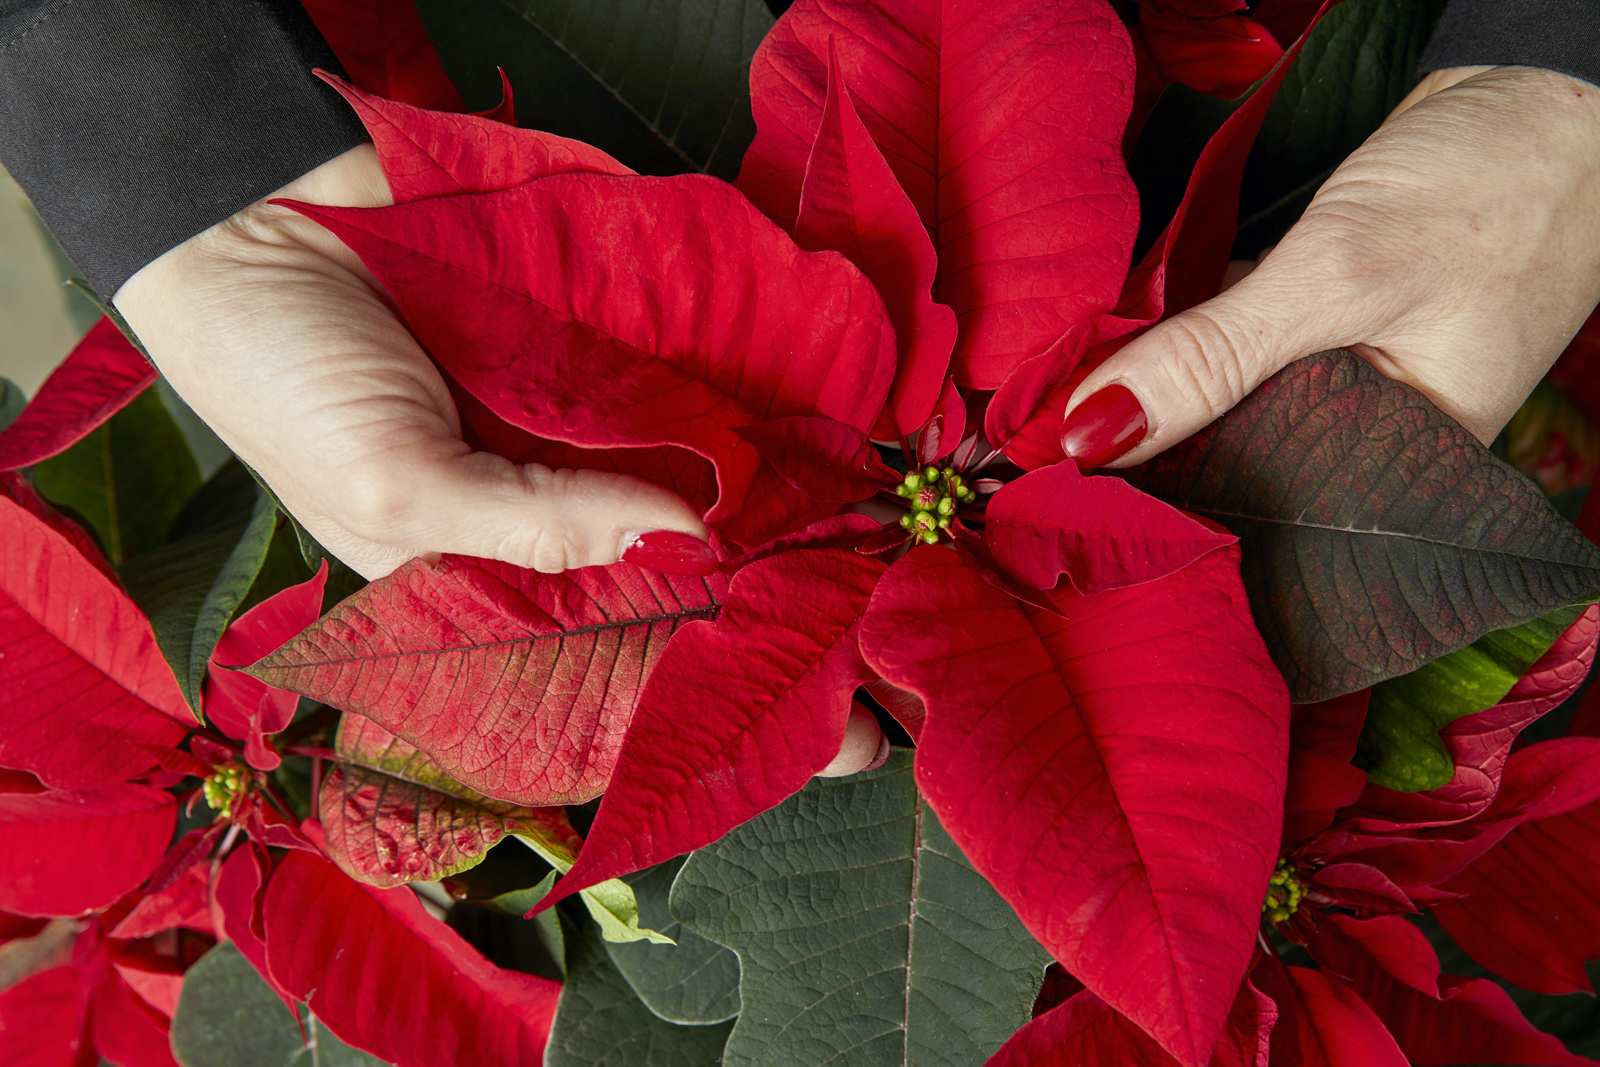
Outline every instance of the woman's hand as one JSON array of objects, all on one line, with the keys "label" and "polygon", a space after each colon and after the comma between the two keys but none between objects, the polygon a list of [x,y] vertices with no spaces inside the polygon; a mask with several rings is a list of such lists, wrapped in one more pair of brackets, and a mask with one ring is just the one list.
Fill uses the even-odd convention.
[{"label": "woman's hand", "polygon": [[1354,347],[1387,375],[1415,386],[1487,444],[1505,424],[1600,301],[1600,88],[1563,75],[1527,68],[1468,68],[1434,73],[1324,184],[1299,222],[1249,275],[1221,295],[1148,330],[1088,376],[1069,402],[1063,429],[1063,448],[1086,466],[1132,465],[1174,445],[1228,411],[1266,378],[1296,359],[1335,347]]},{"label": "woman's hand", "polygon": [[[473,451],[462,441],[458,414],[440,374],[383,301],[357,258],[326,230],[288,209],[259,202],[148,264],[120,289],[114,301],[176,390],[242,459],[268,481],[285,505],[330,552],[371,579],[422,553],[451,552],[496,559],[549,572],[629,558],[657,569],[702,574],[716,563],[697,513],[669,492],[634,478],[587,471],[555,471]],[[370,146],[346,153],[281,190],[279,195],[322,204],[379,207],[392,199]]]}]

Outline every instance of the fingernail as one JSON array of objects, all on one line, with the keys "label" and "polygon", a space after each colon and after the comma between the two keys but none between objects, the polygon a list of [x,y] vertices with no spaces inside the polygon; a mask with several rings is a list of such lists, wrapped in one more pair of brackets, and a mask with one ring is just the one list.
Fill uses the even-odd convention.
[{"label": "fingernail", "polygon": [[712,546],[702,539],[677,531],[658,530],[644,533],[631,539],[621,557],[622,561],[650,570],[666,574],[689,576],[709,575],[719,569],[720,562]]},{"label": "fingernail", "polygon": [[880,768],[885,765],[891,753],[892,749],[888,736],[881,737],[879,748],[873,759],[863,768],[863,772],[872,771]]},{"label": "fingernail", "polygon": [[1148,422],[1144,410],[1131,390],[1119,384],[1104,387],[1078,405],[1066,418],[1062,426],[1061,444],[1065,454],[1084,469],[1101,467],[1116,460],[1136,447],[1147,436]]}]

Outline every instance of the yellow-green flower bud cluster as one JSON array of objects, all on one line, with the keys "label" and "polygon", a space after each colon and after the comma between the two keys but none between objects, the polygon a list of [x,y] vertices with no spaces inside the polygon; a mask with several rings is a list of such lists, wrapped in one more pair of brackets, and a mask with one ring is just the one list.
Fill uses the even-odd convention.
[{"label": "yellow-green flower bud cluster", "polygon": [[1279,923],[1286,921],[1295,914],[1305,894],[1304,884],[1297,878],[1287,860],[1280,859],[1270,879],[1265,900],[1262,906],[1262,913],[1270,922]]},{"label": "yellow-green flower bud cluster", "polygon": [[937,544],[943,531],[948,530],[961,505],[975,499],[976,493],[953,468],[929,465],[906,474],[895,492],[907,500],[909,512],[901,517],[900,523],[916,541],[927,544]]},{"label": "yellow-green flower bud cluster", "polygon": [[245,790],[248,784],[248,772],[242,765],[235,763],[228,763],[217,767],[212,775],[203,782],[203,794],[207,804],[223,818],[230,816],[233,803]]}]

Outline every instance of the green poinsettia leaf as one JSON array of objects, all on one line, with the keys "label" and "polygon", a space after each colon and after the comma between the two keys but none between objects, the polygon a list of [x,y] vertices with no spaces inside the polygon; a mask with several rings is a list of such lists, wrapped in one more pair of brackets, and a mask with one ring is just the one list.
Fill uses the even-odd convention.
[{"label": "green poinsettia leaf", "polygon": [[158,642],[192,710],[201,715],[201,695],[211,655],[227,626],[242,610],[264,567],[280,520],[272,500],[257,491],[234,465],[225,468],[202,489],[176,522],[177,540],[128,561],[122,573],[130,594],[150,619]]},{"label": "green poinsettia leaf", "polygon": [[20,387],[7,378],[0,376],[0,430],[4,430],[20,415],[27,402],[27,397]]},{"label": "green poinsettia leaf", "polygon": [[90,529],[113,564],[119,567],[134,558],[164,545],[181,510],[201,485],[199,468],[183,434],[153,387],[65,452],[40,463],[30,470],[35,487],[50,503],[75,513]]},{"label": "green poinsettia leaf", "polygon": [[774,21],[763,0],[631,0],[622,4],[594,4],[584,0],[422,0],[418,7],[450,73],[473,106],[492,107],[501,93],[495,67],[504,67],[514,86],[518,120],[524,125],[572,137],[601,148],[641,172],[663,174],[702,170],[731,179],[754,133],[748,98],[748,71],[751,55]]},{"label": "green poinsettia leaf", "polygon": [[1301,360],[1278,374],[1210,427],[1131,474],[1140,486],[1175,504],[1215,519],[1241,536],[1244,576],[1257,623],[1296,700],[1321,700],[1403,675],[1485,636],[1600,597],[1600,550],[1553,510],[1535,484],[1493,455],[1413,388],[1387,378],[1352,353],[1337,350]]},{"label": "green poinsettia leaf", "polygon": [[644,1004],[664,1020],[678,1024],[705,1025],[726,1021],[739,1014],[739,962],[734,952],[682,926],[669,912],[669,890],[686,860],[680,858],[643,871],[626,879],[637,897],[640,921],[674,939],[673,947],[642,943],[607,945],[612,961]]},{"label": "green poinsettia leaf", "polygon": [[[1369,136],[1416,82],[1417,61],[1444,0],[1345,0],[1330,10],[1314,29],[1280,87],[1252,150],[1241,193],[1241,228],[1235,254],[1251,256],[1282,237],[1332,170]],[[1223,100],[1174,84],[1164,92],[1146,123],[1128,164],[1141,192],[1140,248],[1148,247],[1166,225],[1183,194],[1195,162],[1209,138],[1244,99]]]},{"label": "green poinsettia leaf", "polygon": [[[352,878],[383,887],[455,876],[481,863],[489,850],[507,836],[516,836],[557,871],[570,870],[582,841],[560,807],[532,808],[490,798],[454,781],[424,752],[364,717],[347,713],[341,721],[334,747],[340,759],[322,780],[319,807],[328,853]],[[582,901],[608,941],[646,940],[670,943],[670,938],[641,924],[635,894],[624,882],[613,878],[584,890]]]},{"label": "green poinsettia leaf", "polygon": [[815,780],[801,793],[691,856],[671,890],[671,910],[686,928],[734,949],[741,961],[741,1012],[722,1061],[728,1066],[805,1067],[819,1063],[968,1067],[983,1062],[1029,1017],[1049,959],[990,885],[974,871],[916,792],[910,754],[901,751],[881,770],[844,779]]},{"label": "green poinsettia leaf", "polygon": [[653,1014],[636,996],[593,929],[585,929],[568,938],[567,973],[546,1052],[545,1067],[594,1067],[601,1064],[625,1064],[629,1067],[708,1067],[722,1062],[722,1051],[732,1027],[728,1022],[706,1026],[675,1025]]},{"label": "green poinsettia leaf", "polygon": [[1439,732],[1453,721],[1494,707],[1577,619],[1584,609],[1572,606],[1520,626],[1487,634],[1471,645],[1432,662],[1407,675],[1385,681],[1374,688],[1361,742],[1361,754],[1372,782],[1397,791],[1420,791],[1442,787],[1454,777],[1454,765]]},{"label": "green poinsettia leaf", "polygon": [[317,1067],[383,1067],[385,1062],[345,1045],[303,1008],[304,1031],[276,994],[231,943],[221,943],[210,950],[187,971],[171,1029],[171,1050],[181,1067]]},{"label": "green poinsettia leaf", "polygon": [[1300,215],[1326,177],[1375,130],[1416,83],[1418,59],[1443,8],[1445,0],[1347,0],[1333,7],[1313,30],[1295,64],[1285,78],[1251,154],[1241,195],[1240,253],[1251,255],[1276,242]]}]

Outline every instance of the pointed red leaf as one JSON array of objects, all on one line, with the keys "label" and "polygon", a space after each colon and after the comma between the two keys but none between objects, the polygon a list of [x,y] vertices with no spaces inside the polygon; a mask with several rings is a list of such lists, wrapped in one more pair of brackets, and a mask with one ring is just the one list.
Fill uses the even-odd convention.
[{"label": "pointed red leaf", "polygon": [[799,0],[764,39],[751,65],[752,104],[758,128],[738,183],[770,215],[787,225],[796,218],[808,157],[824,118],[830,47],[864,122],[930,232],[940,262],[935,298],[953,308],[961,328],[954,363],[962,385],[992,390],[1016,364],[1036,354],[1069,328],[1112,308],[1126,272],[1137,225],[1137,196],[1122,160],[1121,137],[1132,102],[1134,67],[1131,45],[1117,15],[1104,0],[1000,0],[974,7],[949,0]]},{"label": "pointed red leaf", "polygon": [[[147,887],[131,910],[112,927],[107,936],[124,939],[146,938],[179,927],[211,933],[209,909],[211,862],[209,855],[201,854],[194,861],[159,887]],[[158,871],[152,878],[153,883],[159,875]]]},{"label": "pointed red leaf", "polygon": [[101,318],[45,382],[18,418],[0,433],[0,471],[15,470],[32,465],[68,449],[122,409],[155,381],[156,371],[108,318]]},{"label": "pointed red leaf", "polygon": [[1370,700],[1370,691],[1363,691],[1319,703],[1295,706],[1292,713],[1289,772],[1285,808],[1284,841],[1293,846],[1330,827],[1338,811],[1356,801],[1366,785],[1366,773],[1352,765]]},{"label": "pointed red leaf", "polygon": [[747,497],[794,493],[781,479],[756,485],[761,455],[738,431],[754,422],[791,415],[817,415],[867,431],[878,417],[894,371],[894,337],[881,301],[865,277],[836,253],[805,253],[728,186],[700,175],[661,179],[567,173],[495,193],[433,199],[373,211],[297,206],[349,244],[391,293],[412,329],[450,376],[503,419],[538,436],[588,447],[680,446],[715,463],[722,497],[707,519],[738,544],[755,544],[783,531],[786,510],[755,506]]},{"label": "pointed red leaf", "polygon": [[754,562],[736,574],[717,621],[692,624],[677,635],[648,683],[618,761],[614,783],[606,793],[577,862],[544,903],[548,905],[590,885],[661,862],[700,847],[796,793],[839,752],[855,689],[870,677],[856,645],[860,619],[883,564],[839,549],[791,551]]},{"label": "pointed red leaf", "polygon": [[409,104],[444,111],[459,110],[464,104],[430,39],[414,0],[302,0],[303,6],[351,79],[368,92]]},{"label": "pointed red leaf", "polygon": [[1439,903],[1432,910],[1451,937],[1479,963],[1522,988],[1549,994],[1594,992],[1586,972],[1587,962],[1600,957],[1600,870],[1592,860],[1600,854],[1600,805],[1592,804],[1570,813],[1524,824],[1442,888],[1460,898]]},{"label": "pointed red leaf", "polygon": [[1487,809],[1498,792],[1510,748],[1522,730],[1569,699],[1582,684],[1594,662],[1600,631],[1600,607],[1590,606],[1497,705],[1482,712],[1457,718],[1439,733],[1455,768],[1453,778],[1446,786],[1424,792],[1402,793],[1371,785],[1363,795],[1352,825],[1365,829],[1381,831],[1442,825],[1464,821]]},{"label": "pointed red leaf", "polygon": [[1406,893],[1381,871],[1365,863],[1333,863],[1315,870],[1309,876],[1308,891],[1317,898],[1317,902],[1368,914],[1414,913],[1419,910]]},{"label": "pointed red leaf", "polygon": [[536,131],[521,129],[490,117],[446,113],[400,103],[360,89],[325,71],[317,74],[350,102],[372,139],[395,201],[402,203],[430,197],[504,189],[553,174],[571,172],[626,174],[633,172],[598,149],[576,141]]},{"label": "pointed red leaf", "polygon": [[144,881],[159,863],[171,837],[178,805],[170,795],[146,785],[122,784],[95,790],[0,795],[0,909],[18,915],[74,916],[107,906]]},{"label": "pointed red leaf", "polygon": [[252,767],[271,772],[282,762],[265,738],[284,729],[292,719],[299,700],[297,693],[271,687],[241,670],[274,651],[315,622],[321,611],[329,569],[326,560],[311,579],[280,591],[249,610],[232,623],[217,642],[210,659],[202,707],[209,722],[230,737],[246,742],[245,756]]},{"label": "pointed red leaf", "polygon": [[1445,1067],[1465,1063],[1493,1063],[1514,1067],[1593,1067],[1596,1061],[1570,1054],[1557,1038],[1536,1029],[1520,1012],[1504,989],[1489,980],[1442,976],[1436,954],[1423,933],[1408,921],[1395,917],[1361,920],[1333,915],[1324,926],[1325,933],[1311,948],[1320,963],[1346,977],[1383,1021],[1411,1063],[1421,1067]]},{"label": "pointed red leaf", "polygon": [[580,840],[562,808],[530,808],[488,798],[451,781],[427,755],[360,715],[350,715],[341,720],[335,747],[341,760],[326,773],[318,799],[326,854],[354,879],[384,888],[419,881],[437,881],[475,866],[492,846],[509,834],[521,834],[546,847],[575,855]]},{"label": "pointed red leaf", "polygon": [[599,794],[609,779],[641,686],[673,633],[688,620],[714,617],[726,579],[663,576],[626,564],[548,575],[503,564],[447,556],[437,563],[415,560],[343,601],[318,623],[251,668],[255,678],[370,718],[428,754],[455,780],[488,796],[530,805],[580,803]]},{"label": "pointed red leaf", "polygon": [[1182,84],[1201,92],[1231,99],[1243,94],[1270,71],[1284,50],[1268,29],[1255,20],[1238,14],[1195,16],[1163,9],[1160,5],[1142,5],[1138,29],[1165,82]]},{"label": "pointed red leaf", "polygon": [[[1150,1037],[1087,990],[1024,1025],[987,1063],[986,1067],[1170,1067],[1177,1063]],[[1268,1044],[1277,1013],[1272,1001],[1248,983],[1241,988],[1218,1047],[1208,1062],[1211,1067],[1268,1067]]]},{"label": "pointed red leaf", "polygon": [[0,502],[0,649],[0,692],[29,695],[27,700],[11,699],[0,709],[0,766],[30,771],[50,786],[67,789],[90,787],[132,778],[157,763],[156,753],[177,744],[193,720],[171,670],[158,649],[149,622],[123,591],[58,533],[8,498]]},{"label": "pointed red leaf", "polygon": [[871,279],[884,299],[899,345],[899,366],[888,404],[876,432],[882,438],[909,436],[921,428],[933,412],[943,388],[957,334],[955,315],[949,308],[934,301],[931,294],[938,266],[933,246],[916,210],[861,120],[839,74],[836,56],[830,56],[826,102],[806,166],[794,230],[795,240],[807,250],[833,250],[843,253]]},{"label": "pointed red leaf", "polygon": [[1070,460],[1028,473],[991,496],[984,514],[983,544],[1001,568],[1013,577],[1037,589],[1052,590],[1064,575],[1084,595],[1105,592],[1166,577],[1209,553],[1238,542],[1234,536],[1143,493],[1114,476],[1085,477]]},{"label": "pointed red leaf", "polygon": [[90,1016],[90,1029],[96,1051],[103,1060],[125,1067],[178,1067],[169,1047],[170,1016],[164,1017],[147,1003],[129,984],[115,967],[107,967],[94,993]]},{"label": "pointed red leaf", "polygon": [[64,965],[35,974],[0,992],[0,1061],[11,1067],[93,1067],[98,1061],[88,1031],[89,990],[85,989],[77,968],[71,965]]},{"label": "pointed red leaf", "polygon": [[878,585],[862,629],[862,652],[884,678],[921,696],[928,709],[916,758],[919,787],[961,849],[1016,910],[1035,937],[1092,991],[1135,1022],[1187,1065],[1206,1063],[1255,945],[1262,895],[1278,851],[1289,718],[1286,692],[1251,623],[1237,572],[1237,549],[1217,550],[1169,578],[1092,597],[1058,593],[1060,615],[1014,601],[954,551],[914,548]]},{"label": "pointed red leaf", "polygon": [[[1304,36],[1292,45],[1271,73],[1227,119],[1202,149],[1182,200],[1160,238],[1126,280],[1114,317],[1108,316],[1074,344],[1051,349],[1019,367],[1001,387],[986,419],[987,435],[1017,464],[1030,469],[1061,460],[1060,429],[1067,401],[1089,366],[1102,361],[1120,348],[1120,343],[1097,344],[1120,338],[1210,298],[1220,290],[1238,220],[1239,192],[1248,156],[1278,90],[1304,43]],[[1338,0],[1324,0],[1324,8]]]},{"label": "pointed red leaf", "polygon": [[298,1002],[272,974],[268,968],[261,907],[268,866],[265,849],[246,841],[228,855],[222,864],[213,887],[213,907],[218,916],[217,927],[219,937],[230,941],[273,989],[291,1012],[298,1015]]},{"label": "pointed red leaf", "polygon": [[268,966],[273,976],[291,994],[306,1001],[312,1012],[346,1043],[403,1067],[435,1067],[440,1064],[540,1064],[560,988],[558,983],[494,966],[442,922],[427,914],[410,889],[374,889],[352,881],[330,863],[306,852],[292,852],[281,861],[267,885],[263,907]]},{"label": "pointed red leaf", "polygon": [[1278,1014],[1271,1038],[1272,1066],[1280,1067],[1411,1067],[1408,1061],[1380,1019],[1357,993],[1337,978],[1321,972],[1298,966],[1283,967],[1272,959],[1257,968],[1252,979],[1277,1004]]}]

